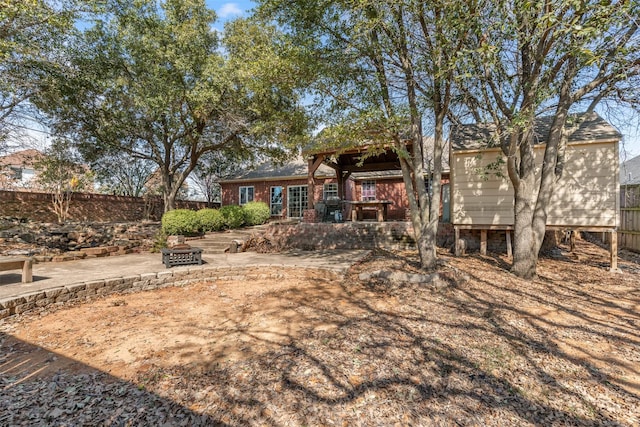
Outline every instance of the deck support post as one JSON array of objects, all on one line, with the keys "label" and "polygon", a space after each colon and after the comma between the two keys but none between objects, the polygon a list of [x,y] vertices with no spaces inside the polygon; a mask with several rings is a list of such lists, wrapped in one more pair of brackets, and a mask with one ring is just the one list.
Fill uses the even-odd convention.
[{"label": "deck support post", "polygon": [[455,256],[460,256],[460,247],[459,243],[460,235],[460,231],[458,227],[454,227],[454,248]]},{"label": "deck support post", "polygon": [[618,267],[618,251],[617,232],[614,228],[611,232],[610,239],[610,271],[617,271]]},{"label": "deck support post", "polygon": [[512,258],[513,254],[512,249],[511,237],[511,233],[510,230],[506,230],[506,243],[507,253],[507,257]]},{"label": "deck support post", "polygon": [[480,247],[480,251],[481,255],[486,255],[487,253],[487,230],[482,228],[481,232]]}]

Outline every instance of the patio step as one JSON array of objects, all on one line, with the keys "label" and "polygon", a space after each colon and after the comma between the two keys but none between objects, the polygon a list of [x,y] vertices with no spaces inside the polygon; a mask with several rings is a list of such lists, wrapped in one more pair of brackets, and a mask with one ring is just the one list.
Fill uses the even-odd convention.
[{"label": "patio step", "polygon": [[187,242],[192,246],[201,248],[205,254],[224,253],[226,250],[234,240],[244,241],[253,234],[260,231],[261,227],[252,227],[250,228],[233,230],[227,231],[206,233],[204,238],[191,240]]}]

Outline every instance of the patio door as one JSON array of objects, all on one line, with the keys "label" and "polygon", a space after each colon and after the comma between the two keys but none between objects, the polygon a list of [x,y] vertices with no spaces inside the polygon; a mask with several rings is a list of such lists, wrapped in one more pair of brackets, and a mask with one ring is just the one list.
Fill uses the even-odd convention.
[{"label": "patio door", "polygon": [[304,210],[307,209],[308,203],[308,199],[307,186],[305,185],[303,186],[289,186],[287,189],[287,216],[291,218],[302,218]]}]

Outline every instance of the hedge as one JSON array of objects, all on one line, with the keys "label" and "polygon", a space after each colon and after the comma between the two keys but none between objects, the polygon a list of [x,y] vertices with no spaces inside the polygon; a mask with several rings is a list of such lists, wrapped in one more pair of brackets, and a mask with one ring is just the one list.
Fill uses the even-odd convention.
[{"label": "hedge", "polygon": [[201,231],[205,232],[212,231],[218,231],[223,229],[225,225],[223,214],[217,209],[204,208],[196,212],[200,221],[200,227]]},{"label": "hedge", "polygon": [[250,226],[264,224],[269,220],[270,216],[270,209],[268,205],[264,202],[260,202],[252,201],[242,206],[243,211],[244,215],[244,220],[245,224]]},{"label": "hedge", "polygon": [[161,221],[162,225],[162,230],[168,235],[184,235],[189,236],[198,235],[200,232],[200,220],[196,211],[185,209],[175,209],[164,214]]}]

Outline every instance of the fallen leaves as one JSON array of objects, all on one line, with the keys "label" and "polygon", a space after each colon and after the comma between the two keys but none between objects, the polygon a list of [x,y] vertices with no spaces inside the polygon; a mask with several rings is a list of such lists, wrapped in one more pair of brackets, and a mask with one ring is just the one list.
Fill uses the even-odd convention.
[{"label": "fallen leaves", "polygon": [[[89,305],[72,305],[42,316],[27,315],[3,326],[0,335],[0,425],[219,425],[520,425],[639,425],[640,419],[639,333],[640,282],[634,266],[622,261],[623,273],[613,275],[600,267],[607,252],[584,241],[577,242],[583,264],[569,258],[541,259],[538,280],[526,283],[505,272],[500,256],[454,258],[442,253],[438,276],[442,287],[412,279],[421,275],[415,254],[378,251],[353,267],[342,282],[330,282],[311,276],[293,283],[222,281],[95,301]],[[87,366],[100,360],[103,352],[118,358],[118,350],[134,356],[116,369],[128,382]],[[66,357],[44,355],[29,369],[23,368],[45,347],[54,352],[56,346],[87,362],[62,364]],[[84,313],[92,314],[82,328],[54,328]],[[36,347],[14,337],[30,335],[41,341]],[[131,337],[145,326],[151,331],[131,342]]]}]

